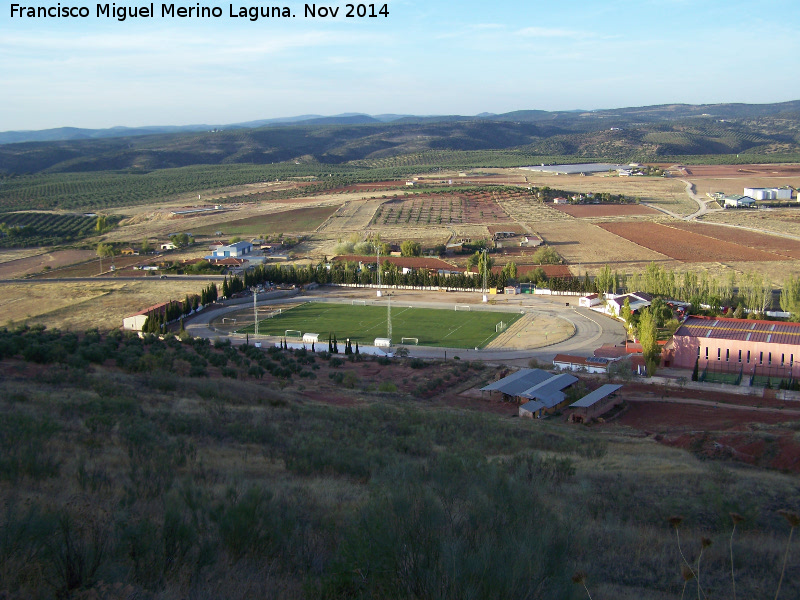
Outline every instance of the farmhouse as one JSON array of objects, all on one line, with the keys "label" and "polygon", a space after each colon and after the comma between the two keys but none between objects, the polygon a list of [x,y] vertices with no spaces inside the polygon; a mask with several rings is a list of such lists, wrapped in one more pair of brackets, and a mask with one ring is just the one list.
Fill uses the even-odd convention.
[{"label": "farmhouse", "polygon": [[221,246],[213,251],[211,255],[205,257],[206,259],[223,258],[230,258],[228,257],[237,258],[249,254],[253,251],[253,247],[252,243],[245,241],[241,241],[225,246]]},{"label": "farmhouse", "polygon": [[541,245],[543,241],[539,237],[532,235],[524,236],[520,242],[520,247],[537,247]]},{"label": "farmhouse", "polygon": [[[649,294],[642,292],[634,292],[623,295],[607,294],[605,304],[589,304],[589,307],[599,312],[602,312],[616,318],[620,318],[625,301],[627,299],[632,312],[635,312],[651,305],[653,297]],[[594,299],[589,300],[587,296],[587,302],[593,302]]]},{"label": "farmhouse", "polygon": [[163,313],[172,301],[151,306],[130,316],[123,318],[123,330],[130,331],[141,332],[145,322],[149,315],[152,314]]},{"label": "farmhouse", "polygon": [[664,358],[666,366],[671,361],[673,366],[692,369],[697,361],[699,370],[709,369],[724,372],[775,377],[800,378],[800,323],[792,323],[744,319],[722,318],[692,316],[688,318],[676,332]]},{"label": "farmhouse", "polygon": [[169,242],[168,243],[164,243],[160,245],[160,249],[163,250],[172,250],[176,249],[175,243]]},{"label": "farmhouse", "polygon": [[622,399],[617,397],[616,392],[623,386],[616,384],[606,384],[570,405],[570,407],[573,411],[570,416],[570,421],[574,423],[583,423],[599,417],[608,412],[614,407],[622,402]]},{"label": "farmhouse", "polygon": [[599,294],[594,293],[579,298],[579,306],[582,307],[589,308],[603,304]]},{"label": "farmhouse", "polygon": [[749,208],[755,206],[755,199],[751,197],[747,196],[733,195],[727,195],[723,197],[724,207],[727,208]]}]

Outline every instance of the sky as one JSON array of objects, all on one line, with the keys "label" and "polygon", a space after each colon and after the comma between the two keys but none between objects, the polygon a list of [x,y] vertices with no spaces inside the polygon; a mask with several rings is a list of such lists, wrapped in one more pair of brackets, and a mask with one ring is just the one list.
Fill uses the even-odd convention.
[{"label": "sky", "polygon": [[[221,7],[221,18],[161,18],[161,2],[154,2],[155,17],[120,20],[96,16],[97,4],[79,0],[60,0],[61,7],[87,7],[87,18],[35,18],[11,16],[13,1],[0,0],[0,131],[54,128],[205,124],[217,125],[307,114],[331,115],[349,112],[429,115],[495,113],[526,109],[559,110],[615,108],[674,103],[769,103],[800,99],[800,1],[766,0],[760,3],[731,0],[491,1],[394,0],[385,4],[389,16],[346,18],[347,2],[307,3],[318,7],[340,7],[337,17],[304,17],[306,3],[247,0],[243,2],[175,2],[175,7]],[[251,19],[229,15],[258,5],[287,6],[295,17]],[[55,0],[27,0],[35,6],[59,6]],[[149,2],[122,0],[117,6],[149,6]]]}]

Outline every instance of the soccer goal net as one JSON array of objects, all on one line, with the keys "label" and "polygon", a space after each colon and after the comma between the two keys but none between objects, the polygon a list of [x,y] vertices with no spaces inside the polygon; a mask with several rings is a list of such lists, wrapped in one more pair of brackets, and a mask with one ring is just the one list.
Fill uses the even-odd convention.
[{"label": "soccer goal net", "polygon": [[414,337],[405,337],[401,338],[401,345],[418,345],[418,338]]},{"label": "soccer goal net", "polygon": [[264,318],[272,318],[282,313],[282,309],[279,308],[266,314]]},{"label": "soccer goal net", "polygon": [[222,321],[223,324],[230,323],[235,325],[237,323],[237,319],[235,318],[223,318]]},{"label": "soccer goal net", "polygon": [[302,338],[302,332],[298,330],[294,330],[289,329],[285,330],[285,337],[300,338]]},{"label": "soccer goal net", "polygon": [[352,300],[352,305],[355,306],[366,306],[366,300]]},{"label": "soccer goal net", "polygon": [[454,311],[470,311],[471,309],[470,305],[455,305]]},{"label": "soccer goal net", "polygon": [[496,324],[496,332],[501,332],[505,330],[508,326],[509,325],[505,322],[501,321],[500,322]]}]

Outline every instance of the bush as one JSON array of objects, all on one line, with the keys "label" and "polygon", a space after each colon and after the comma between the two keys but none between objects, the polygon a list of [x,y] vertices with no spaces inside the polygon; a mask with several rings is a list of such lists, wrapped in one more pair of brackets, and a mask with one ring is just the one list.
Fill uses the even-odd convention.
[{"label": "bush", "polygon": [[392,393],[397,392],[397,386],[392,382],[388,381],[384,381],[378,386],[378,391],[383,392]]}]

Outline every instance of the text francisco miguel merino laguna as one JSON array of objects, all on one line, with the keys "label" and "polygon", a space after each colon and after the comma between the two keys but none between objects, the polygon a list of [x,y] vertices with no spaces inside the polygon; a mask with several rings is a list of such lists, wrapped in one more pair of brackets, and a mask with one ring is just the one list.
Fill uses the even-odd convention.
[{"label": "text francisco miguel merino laguna", "polygon": [[[87,18],[93,15],[91,10],[88,6],[63,6],[59,3],[54,6],[26,6],[18,4],[10,4],[10,17],[15,18]],[[124,21],[129,18],[152,18],[157,16],[153,4],[138,6],[118,6],[114,3],[96,4],[94,16],[98,18],[106,18]],[[160,8],[160,18],[223,18],[223,9],[217,6],[202,6],[198,3],[189,6],[161,3]],[[296,16],[288,6],[235,6],[230,3],[227,18],[246,18],[254,22],[260,17],[292,17]],[[340,16],[349,17],[388,17],[388,4],[346,4]],[[307,18],[322,17],[334,18],[340,15],[340,6],[325,6],[313,4],[305,4],[303,17]]]}]

